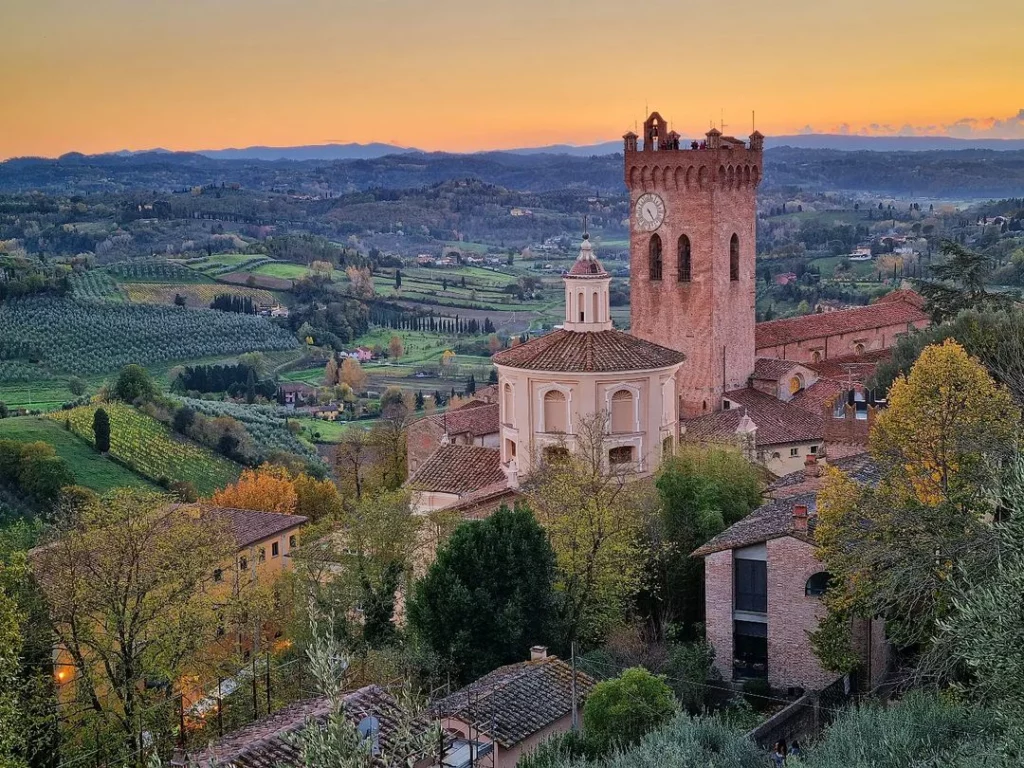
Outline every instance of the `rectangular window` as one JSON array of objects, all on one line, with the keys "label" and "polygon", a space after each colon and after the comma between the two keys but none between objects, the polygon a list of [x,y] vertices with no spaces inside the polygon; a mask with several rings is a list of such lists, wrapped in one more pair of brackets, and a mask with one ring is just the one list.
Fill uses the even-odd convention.
[{"label": "rectangular window", "polygon": [[239,559],[239,568],[242,572],[248,570],[248,562],[246,556],[241,556]]},{"label": "rectangular window", "polygon": [[289,549],[294,549],[297,545],[297,538],[295,534],[289,535]]},{"label": "rectangular window", "polygon": [[753,560],[735,559],[734,564],[734,609],[738,611],[745,611],[763,613],[767,612],[767,575],[766,562],[762,560]]},{"label": "rectangular window", "polygon": [[734,676],[742,678],[757,677],[768,677],[767,623],[734,621]]},{"label": "rectangular window", "polygon": [[271,556],[275,558],[279,556],[279,542],[273,542],[271,546]]},{"label": "rectangular window", "polygon": [[260,547],[258,555],[258,561],[263,563],[266,559],[266,547]]},{"label": "rectangular window", "polygon": [[816,455],[818,452],[818,447],[819,446],[815,445],[810,447],[810,453]]},{"label": "rectangular window", "polygon": [[790,449],[790,457],[798,457],[799,453],[799,448],[795,447],[794,447]]},{"label": "rectangular window", "polygon": [[609,460],[610,464],[615,465],[627,464],[633,461],[633,446],[619,446],[609,450]]},{"label": "rectangular window", "polygon": [[213,582],[221,582],[223,578],[222,569],[217,568],[213,572]]}]

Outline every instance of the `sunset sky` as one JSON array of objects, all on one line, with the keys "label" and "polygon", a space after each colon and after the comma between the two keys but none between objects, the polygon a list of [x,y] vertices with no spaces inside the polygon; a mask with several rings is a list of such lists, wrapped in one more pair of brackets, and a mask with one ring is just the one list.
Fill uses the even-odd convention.
[{"label": "sunset sky", "polygon": [[462,151],[564,142],[582,144],[616,138],[642,118],[646,103],[659,111],[684,135],[697,134],[724,113],[727,133],[749,134],[753,109],[761,132],[907,132],[1024,138],[1024,14],[1020,0],[773,0],[611,2],[605,0],[185,0],[2,0],[0,60],[0,157],[161,147],[175,149],[381,141],[428,149]]}]

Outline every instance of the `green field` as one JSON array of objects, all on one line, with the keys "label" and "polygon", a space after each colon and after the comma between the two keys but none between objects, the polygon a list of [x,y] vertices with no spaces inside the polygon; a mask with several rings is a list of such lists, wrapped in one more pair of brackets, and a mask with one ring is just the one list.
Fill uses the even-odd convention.
[{"label": "green field", "polygon": [[285,279],[299,279],[308,275],[309,271],[306,267],[296,264],[281,262],[275,262],[260,265],[253,269],[248,271],[258,274]]},{"label": "green field", "polygon": [[61,420],[30,416],[0,420],[0,439],[11,439],[20,442],[42,441],[53,446],[60,457],[66,461],[79,484],[101,493],[114,488],[127,486],[153,488],[152,484],[127,468],[105,456],[98,453],[82,439],[65,429]]},{"label": "green field", "polygon": [[[174,435],[161,423],[122,403],[111,402],[103,405],[111,419],[111,454],[140,474],[154,481],[164,478],[174,481],[190,481],[200,494],[206,495],[238,479],[242,467],[196,444]],[[91,405],[54,413],[48,417],[59,423],[68,418],[74,432],[88,442],[93,441],[92,424],[96,406]]]},{"label": "green field", "polygon": [[297,420],[303,428],[302,436],[312,441],[314,440],[314,433],[319,433],[317,441],[327,443],[340,442],[346,433],[354,429],[367,429],[373,424],[373,420],[362,420],[351,422],[340,420],[333,422],[312,418],[301,418]]}]

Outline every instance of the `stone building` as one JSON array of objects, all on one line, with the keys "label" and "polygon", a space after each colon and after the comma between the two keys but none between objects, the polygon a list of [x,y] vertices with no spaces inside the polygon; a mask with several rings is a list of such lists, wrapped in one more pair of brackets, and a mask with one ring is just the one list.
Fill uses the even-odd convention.
[{"label": "stone building", "polygon": [[[837,675],[821,668],[812,650],[809,636],[825,613],[821,600],[830,578],[815,555],[816,492],[821,482],[818,463],[811,459],[805,469],[780,479],[771,489],[773,499],[692,553],[705,561],[705,622],[707,638],[716,650],[715,665],[726,681],[765,677],[773,688],[820,689],[833,681]],[[889,652],[882,620],[856,620],[853,629],[854,645],[866,672],[865,686],[870,689],[882,681],[888,671]],[[866,454],[835,461],[835,465],[859,483],[878,483],[878,469]]]}]

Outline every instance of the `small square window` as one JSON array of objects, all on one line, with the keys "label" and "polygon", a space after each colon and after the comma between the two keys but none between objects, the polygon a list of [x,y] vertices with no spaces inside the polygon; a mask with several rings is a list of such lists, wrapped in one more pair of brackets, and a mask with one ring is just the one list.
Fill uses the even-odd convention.
[{"label": "small square window", "polygon": [[248,570],[248,561],[246,556],[241,556],[239,559],[239,568],[242,572]]},{"label": "small square window", "polygon": [[816,455],[818,452],[818,447],[819,446],[815,445],[810,447],[810,453]]},{"label": "small square window", "polygon": [[222,569],[217,568],[213,572],[213,582],[221,582],[223,579]]},{"label": "small square window", "polygon": [[266,547],[260,547],[258,557],[258,562],[264,562],[266,559]]},{"label": "small square window", "polygon": [[799,453],[799,448],[794,447],[790,449],[790,457],[798,457]]},{"label": "small square window", "polygon": [[297,536],[293,534],[289,536],[289,548],[292,549],[297,546]]},{"label": "small square window", "polygon": [[633,446],[618,446],[610,450],[608,455],[610,464],[615,465],[627,464],[633,461]]},{"label": "small square window", "polygon": [[274,542],[271,546],[271,557],[278,557],[279,553],[279,542]]}]

